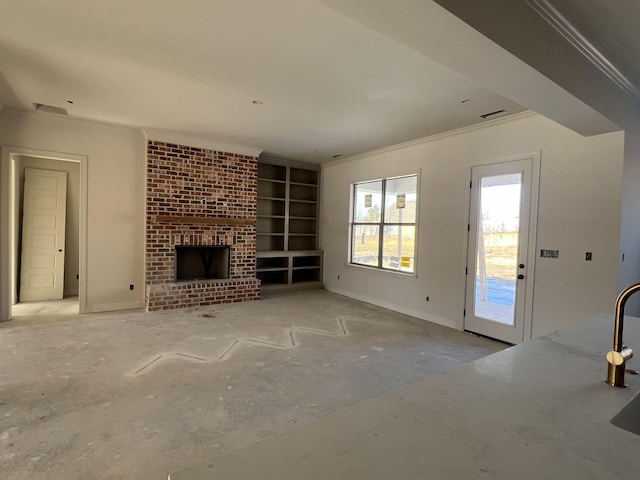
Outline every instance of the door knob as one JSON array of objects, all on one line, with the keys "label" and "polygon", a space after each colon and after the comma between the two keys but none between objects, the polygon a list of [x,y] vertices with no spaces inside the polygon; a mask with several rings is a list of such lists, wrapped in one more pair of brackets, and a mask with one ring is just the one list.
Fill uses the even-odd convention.
[{"label": "door knob", "polygon": [[523,279],[526,277],[522,274],[520,274],[516,277],[519,279]]},{"label": "door knob", "polygon": [[62,249],[58,249],[58,252],[62,252],[63,250]]},{"label": "door knob", "polygon": [[521,263],[520,265],[519,263],[519,268],[521,269],[525,268],[525,265]]}]

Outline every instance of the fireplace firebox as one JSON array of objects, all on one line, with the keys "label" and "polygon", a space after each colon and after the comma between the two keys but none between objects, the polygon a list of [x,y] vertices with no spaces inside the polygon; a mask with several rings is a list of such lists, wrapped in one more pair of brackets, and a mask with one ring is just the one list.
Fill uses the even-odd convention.
[{"label": "fireplace firebox", "polygon": [[185,281],[215,279],[228,279],[230,268],[230,246],[175,246],[175,282]]}]

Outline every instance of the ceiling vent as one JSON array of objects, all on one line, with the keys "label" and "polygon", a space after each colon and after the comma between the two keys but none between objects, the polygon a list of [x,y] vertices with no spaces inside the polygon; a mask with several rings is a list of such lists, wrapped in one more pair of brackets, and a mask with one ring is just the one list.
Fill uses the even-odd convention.
[{"label": "ceiling vent", "polygon": [[37,111],[56,114],[61,115],[68,115],[67,109],[63,108],[49,105],[33,102],[34,109]]},{"label": "ceiling vent", "polygon": [[481,118],[486,119],[493,116],[501,114],[506,112],[507,111],[503,109],[501,110],[500,110],[480,115]]}]

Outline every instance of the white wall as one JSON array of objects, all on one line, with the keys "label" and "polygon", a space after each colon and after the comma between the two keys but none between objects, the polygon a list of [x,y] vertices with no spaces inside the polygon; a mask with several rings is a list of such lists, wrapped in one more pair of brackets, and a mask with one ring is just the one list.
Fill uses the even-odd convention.
[{"label": "white wall", "polygon": [[[530,114],[483,127],[380,151],[323,166],[320,226],[320,247],[325,251],[324,282],[327,289],[456,328],[463,327],[464,277],[469,174],[471,165],[491,162],[516,155],[541,152],[540,192],[536,251],[542,248],[561,250],[558,260],[536,258],[532,333],[534,338],[595,313],[611,311],[615,297],[618,261],[623,149],[623,133],[619,132],[589,138],[585,138],[539,115]],[[417,264],[417,277],[410,277],[347,265],[349,235],[348,222],[350,183],[403,174],[421,171]],[[593,252],[593,262],[584,261],[586,251]]]},{"label": "white wall", "polygon": [[[624,262],[620,256],[620,266],[618,282],[618,289],[621,290],[632,284],[640,282],[640,130],[627,130],[625,134],[625,152],[621,225],[621,254],[624,254]],[[640,294],[635,294],[626,305],[625,312],[632,315],[640,316]]]},{"label": "white wall", "polygon": [[[21,239],[22,219],[22,211],[24,176],[25,168],[32,168],[59,171],[67,172],[66,222],[65,229],[64,296],[77,296],[79,292],[79,281],[76,277],[79,273],[79,256],[80,184],[80,164],[76,162],[64,161],[25,156],[17,156],[16,162],[17,172],[15,198],[17,226],[15,236]],[[17,287],[17,282],[19,278],[19,272],[13,272],[13,288]],[[19,258],[14,259],[14,265],[19,265]],[[19,249],[15,248],[15,255],[19,256]]]},{"label": "white wall", "polygon": [[[143,133],[138,130],[110,126],[40,113],[22,113],[10,111],[0,111],[0,144],[3,150],[2,162],[8,162],[5,152],[17,147],[86,156],[87,183],[86,268],[86,278],[79,281],[86,281],[86,311],[99,311],[143,307],[144,287],[144,246],[145,142]],[[3,293],[0,298],[5,303],[7,284],[5,270],[9,268],[7,258],[8,241],[4,238],[9,224],[5,194],[0,197],[0,203],[3,256],[0,268]],[[3,164],[2,189],[8,189],[9,168]],[[128,288],[130,284],[136,285],[133,291]],[[6,311],[3,304],[0,312]]]}]

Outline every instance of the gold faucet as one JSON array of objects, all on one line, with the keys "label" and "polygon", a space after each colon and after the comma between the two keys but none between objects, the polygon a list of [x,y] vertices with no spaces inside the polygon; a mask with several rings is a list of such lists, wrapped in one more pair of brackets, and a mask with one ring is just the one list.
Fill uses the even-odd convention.
[{"label": "gold faucet", "polygon": [[613,349],[606,354],[606,358],[608,362],[608,367],[606,383],[612,386],[621,387],[626,387],[625,380],[625,368],[626,360],[630,359],[633,355],[633,351],[628,347],[623,344],[624,307],[629,297],[640,290],[640,282],[628,287],[620,293],[616,301],[615,308],[615,321],[613,345]]}]

